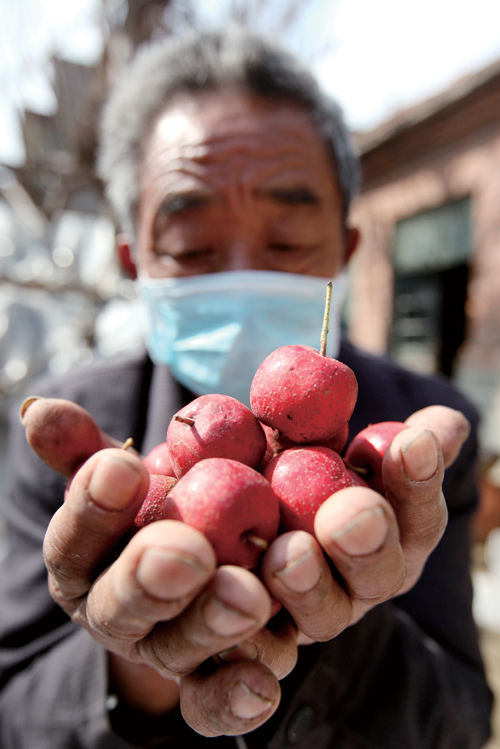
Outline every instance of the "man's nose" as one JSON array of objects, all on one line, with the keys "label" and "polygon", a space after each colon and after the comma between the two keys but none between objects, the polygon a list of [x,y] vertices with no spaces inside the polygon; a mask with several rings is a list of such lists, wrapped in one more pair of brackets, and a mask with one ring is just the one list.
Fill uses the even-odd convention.
[{"label": "man's nose", "polygon": [[248,270],[255,270],[264,269],[262,263],[262,259],[259,254],[254,245],[250,240],[238,238],[229,243],[225,254],[223,270],[227,271]]}]

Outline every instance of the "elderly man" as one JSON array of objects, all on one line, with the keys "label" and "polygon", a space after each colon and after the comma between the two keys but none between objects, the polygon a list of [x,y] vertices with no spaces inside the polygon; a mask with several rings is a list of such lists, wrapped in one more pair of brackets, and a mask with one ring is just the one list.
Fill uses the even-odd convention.
[{"label": "elderly man", "polygon": [[[0,697],[1,743],[5,749],[179,745],[366,748],[480,747],[487,738],[490,704],[472,619],[468,558],[468,522],[475,503],[473,472],[475,442],[460,411],[475,425],[475,413],[443,381],[422,379],[339,341],[344,265],[356,246],[359,233],[346,222],[358,168],[337,108],[321,95],[311,77],[289,56],[240,31],[162,42],[140,54],[108,104],[102,136],[101,171],[125,232],[119,238],[122,260],[135,268],[151,317],[149,357],[143,351],[39,386],[38,393],[76,401],[93,413],[102,429],[120,441],[132,435],[143,455],[163,440],[171,415],[198,394],[218,391],[246,399],[252,375],[266,354],[286,342],[317,344],[325,281],[334,277],[335,310],[329,351],[351,366],[359,380],[359,399],[350,424],[351,436],[372,421],[407,420],[409,429],[395,438],[383,464],[387,498],[361,487],[342,490],[322,505],[316,536],[296,531],[277,537],[262,559],[262,579],[243,568],[217,567],[212,546],[191,527],[159,520],[124,541],[147,490],[148,475],[138,455],[111,447],[88,458],[75,477],[63,505],[64,482],[29,452],[20,426],[13,433],[11,490],[3,508],[10,525],[11,549],[3,571],[0,656],[3,689]],[[270,592],[284,604],[283,612],[270,620]],[[43,548],[49,577],[48,591],[41,545],[48,525]]]}]

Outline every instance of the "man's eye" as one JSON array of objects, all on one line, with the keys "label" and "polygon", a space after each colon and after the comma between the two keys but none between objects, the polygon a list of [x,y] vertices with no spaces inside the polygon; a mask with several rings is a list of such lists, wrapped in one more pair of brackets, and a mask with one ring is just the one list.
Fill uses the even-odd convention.
[{"label": "man's eye", "polygon": [[179,214],[201,206],[206,202],[206,198],[204,196],[194,195],[175,195],[165,200],[161,206],[158,213],[166,216]]},{"label": "man's eye", "polygon": [[273,251],[284,252],[292,252],[301,249],[301,246],[284,243],[274,243],[269,246],[269,249]]},{"label": "man's eye", "polygon": [[273,198],[283,204],[291,206],[310,205],[319,205],[319,198],[310,190],[306,187],[302,188],[299,187],[294,189],[275,189],[270,192]]},{"label": "man's eye", "polygon": [[211,248],[200,248],[202,249],[197,249],[183,252],[175,258],[181,263],[184,262],[193,262],[193,261],[209,259],[213,253]]}]

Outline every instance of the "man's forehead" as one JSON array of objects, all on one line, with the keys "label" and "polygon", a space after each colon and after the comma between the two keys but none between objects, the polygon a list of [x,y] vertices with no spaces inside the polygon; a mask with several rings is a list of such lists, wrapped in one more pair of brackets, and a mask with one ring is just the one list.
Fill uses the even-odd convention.
[{"label": "man's forehead", "polygon": [[259,150],[264,153],[269,150],[286,152],[286,150],[317,152],[324,156],[326,145],[316,131],[306,110],[299,105],[288,101],[274,102],[236,90],[222,90],[193,95],[179,95],[167,106],[158,118],[152,131],[146,151],[170,151],[173,159],[180,148],[190,157],[202,159],[209,156],[216,158],[226,150],[246,151]]}]

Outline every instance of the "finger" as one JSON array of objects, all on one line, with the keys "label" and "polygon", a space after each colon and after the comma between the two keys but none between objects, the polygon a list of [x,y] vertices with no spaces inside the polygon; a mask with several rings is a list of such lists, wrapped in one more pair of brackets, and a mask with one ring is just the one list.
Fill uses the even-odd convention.
[{"label": "finger", "polygon": [[123,534],[130,528],[148,490],[149,480],[147,472],[140,459],[127,451],[110,449],[98,453],[88,460],[75,476],[70,488],[67,499],[54,516],[47,531],[44,544],[44,555],[49,574],[49,584],[53,597],[69,613],[77,604],[80,597],[86,594],[109,554]]},{"label": "finger", "polygon": [[303,531],[292,531],[279,536],[271,545],[263,558],[261,565],[263,578],[269,590],[291,614],[298,629],[310,638],[323,641],[330,639],[340,633],[352,620],[352,604],[350,596],[342,586],[333,578],[321,548],[313,536]]},{"label": "finger", "polygon": [[270,597],[264,586],[255,575],[243,568],[231,566],[219,567],[208,584],[185,612],[172,622],[158,624],[151,633],[137,644],[137,651],[141,657],[159,670],[175,677],[187,674],[199,667],[201,663],[215,654],[226,650],[241,641],[250,638],[264,626],[269,618],[271,606]]},{"label": "finger", "polygon": [[439,440],[443,454],[445,468],[447,468],[454,462],[470,432],[470,424],[464,415],[459,411],[443,406],[429,406],[411,415],[405,422],[408,426],[428,428],[434,432]]},{"label": "finger", "polygon": [[263,664],[256,660],[243,660],[220,667],[212,674],[201,669],[182,678],[180,692],[180,707],[184,719],[192,729],[204,736],[237,735],[248,733],[263,724],[277,709],[280,699],[280,689],[278,680]]},{"label": "finger", "polygon": [[406,577],[406,565],[399,539],[399,532],[395,514],[389,503],[377,492],[361,487],[352,487],[335,493],[325,501],[316,514],[315,529],[317,539],[340,573],[353,603],[353,617],[373,606],[390,598],[401,589]]},{"label": "finger", "polygon": [[50,468],[67,477],[71,476],[76,468],[97,452],[105,448],[120,447],[120,443],[101,431],[91,415],[84,409],[71,401],[37,396],[30,396],[24,400],[20,410],[20,418],[26,432],[27,441],[35,452]]},{"label": "finger", "polygon": [[[153,523],[140,531],[133,537],[117,560],[98,578],[89,591],[85,609],[85,619],[94,636],[108,649],[136,657],[135,643],[151,631],[158,621],[170,621],[184,611],[207,583],[215,571],[216,563],[215,552],[206,538],[200,532],[184,523],[177,521],[164,520]],[[126,642],[130,643],[132,647],[119,647]]]},{"label": "finger", "polygon": [[428,556],[437,544],[443,533],[447,522],[447,508],[442,492],[442,483],[444,472],[444,461],[438,438],[430,430],[411,427],[395,437],[385,454],[383,462],[383,474],[388,500],[395,511],[400,533],[400,539],[407,566],[408,579],[403,589],[411,587],[419,575]]},{"label": "finger", "polygon": [[219,653],[214,657],[217,663],[229,663],[244,659],[257,660],[267,666],[279,680],[288,675],[293,669],[297,661],[297,630],[288,613],[283,608],[280,613],[271,619],[266,627],[260,630],[253,636]]}]

